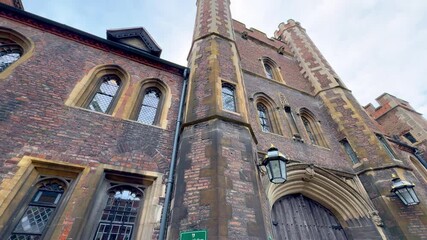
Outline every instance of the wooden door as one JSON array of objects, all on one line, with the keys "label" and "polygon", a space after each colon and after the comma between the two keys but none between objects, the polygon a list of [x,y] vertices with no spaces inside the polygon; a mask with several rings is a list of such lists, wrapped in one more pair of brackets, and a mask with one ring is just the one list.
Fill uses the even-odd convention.
[{"label": "wooden door", "polygon": [[275,240],[307,240],[311,239],[316,240],[338,240],[347,239],[344,231],[334,215],[327,209],[318,203],[300,194],[284,196],[273,204],[272,212],[273,228]]}]

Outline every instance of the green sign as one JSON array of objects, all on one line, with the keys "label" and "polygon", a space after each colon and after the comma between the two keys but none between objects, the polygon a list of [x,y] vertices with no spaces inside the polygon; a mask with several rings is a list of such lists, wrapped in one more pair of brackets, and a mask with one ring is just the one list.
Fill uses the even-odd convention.
[{"label": "green sign", "polygon": [[196,230],[198,231],[194,231],[182,232],[180,234],[180,240],[207,240],[207,230]]}]

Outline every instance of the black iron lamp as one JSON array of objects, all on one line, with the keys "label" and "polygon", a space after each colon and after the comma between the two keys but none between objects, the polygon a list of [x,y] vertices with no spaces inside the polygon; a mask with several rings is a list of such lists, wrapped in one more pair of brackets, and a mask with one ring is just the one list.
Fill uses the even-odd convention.
[{"label": "black iron lamp", "polygon": [[277,148],[272,145],[268,150],[267,154],[264,158],[261,164],[263,166],[266,168],[270,182],[277,184],[279,184],[284,183],[287,179],[287,172],[286,165],[288,161],[289,160],[285,158],[283,154],[279,152]]},{"label": "black iron lamp", "polygon": [[408,206],[410,205],[414,205],[419,204],[419,199],[416,194],[414,188],[415,185],[413,183],[403,180],[400,179],[400,178],[393,174],[392,187],[391,192],[396,194],[404,204]]}]

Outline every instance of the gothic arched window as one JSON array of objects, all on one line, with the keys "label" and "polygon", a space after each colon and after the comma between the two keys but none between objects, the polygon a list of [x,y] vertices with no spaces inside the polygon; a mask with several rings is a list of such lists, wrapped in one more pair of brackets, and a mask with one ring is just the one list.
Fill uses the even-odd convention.
[{"label": "gothic arched window", "polygon": [[4,79],[19,63],[21,63],[30,57],[32,52],[33,52],[34,46],[33,42],[25,36],[14,30],[2,27],[0,27],[0,79]]},{"label": "gothic arched window", "polygon": [[106,113],[111,113],[112,109],[119,91],[121,85],[121,81],[119,77],[115,75],[111,74],[109,75],[105,75],[101,77],[98,81],[99,82],[91,98],[86,107],[86,108],[97,112]]},{"label": "gothic arched window", "polygon": [[307,134],[309,138],[311,143],[314,144],[319,145],[317,140],[315,136],[315,131],[313,127],[311,122],[304,116],[301,117],[301,118]]},{"label": "gothic arched window", "polygon": [[108,190],[106,203],[101,215],[95,235],[94,240],[101,240],[132,239],[132,235],[136,227],[135,224],[137,223],[139,210],[142,204],[143,195],[141,190],[135,187],[126,185],[118,185]]},{"label": "gothic arched window", "polygon": [[224,110],[226,110],[236,112],[235,88],[232,84],[226,83],[222,83],[222,105]]},{"label": "gothic arched window", "polygon": [[269,114],[267,108],[264,104],[260,103],[257,104],[258,115],[262,131],[267,132],[271,132],[271,122],[269,118]]},{"label": "gothic arched window", "polygon": [[325,140],[319,125],[314,116],[309,110],[305,109],[301,109],[300,113],[302,122],[307,134],[308,138],[312,144],[321,146],[326,147],[327,147],[327,145],[326,140]]},{"label": "gothic arched window", "polygon": [[9,66],[15,62],[23,55],[23,51],[22,47],[15,42],[11,40],[4,38],[0,38],[0,72],[2,72]]},{"label": "gothic arched window", "polygon": [[274,79],[274,75],[272,67],[269,64],[265,63],[264,63],[265,73],[266,71],[266,77],[270,79]]},{"label": "gothic arched window", "polygon": [[136,120],[139,122],[150,125],[155,125],[158,121],[159,109],[162,97],[162,93],[161,92],[158,88],[154,87],[150,87],[150,88],[145,89],[142,97],[141,106]]},{"label": "gothic arched window", "polygon": [[20,214],[19,220],[16,224],[8,240],[23,239],[42,239],[50,223],[51,222],[67,188],[67,184],[62,180],[54,178],[46,178],[36,184],[35,193],[32,195],[31,200],[27,205],[24,212]]},{"label": "gothic arched window", "polygon": [[283,82],[283,80],[281,76],[280,71],[277,65],[274,61],[267,57],[264,57],[262,60],[263,65],[264,69],[265,75],[268,79],[275,80],[279,82]]}]

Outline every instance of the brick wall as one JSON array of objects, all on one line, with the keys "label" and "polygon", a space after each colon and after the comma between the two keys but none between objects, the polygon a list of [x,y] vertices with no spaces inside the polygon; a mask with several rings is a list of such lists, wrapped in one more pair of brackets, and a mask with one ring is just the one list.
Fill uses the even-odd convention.
[{"label": "brick wall", "polygon": [[[0,81],[0,138],[2,143],[0,147],[0,161],[2,173],[1,178],[13,173],[14,163],[10,163],[11,159],[19,158],[24,155],[30,155],[37,156],[85,165],[95,165],[99,163],[106,163],[128,167],[153,171],[165,172],[167,167],[172,147],[172,139],[182,82],[181,77],[162,70],[140,64],[104,51],[74,42],[6,19],[2,19],[2,25],[16,30],[34,41],[36,51],[29,60],[18,66],[7,79]],[[145,125],[132,121],[124,120],[78,108],[65,106],[64,103],[77,82],[92,68],[102,64],[115,64],[124,68],[131,76],[131,84],[139,80],[150,78],[158,78],[162,80],[170,87],[172,96],[172,105],[167,115],[168,123],[166,129]]]}]

